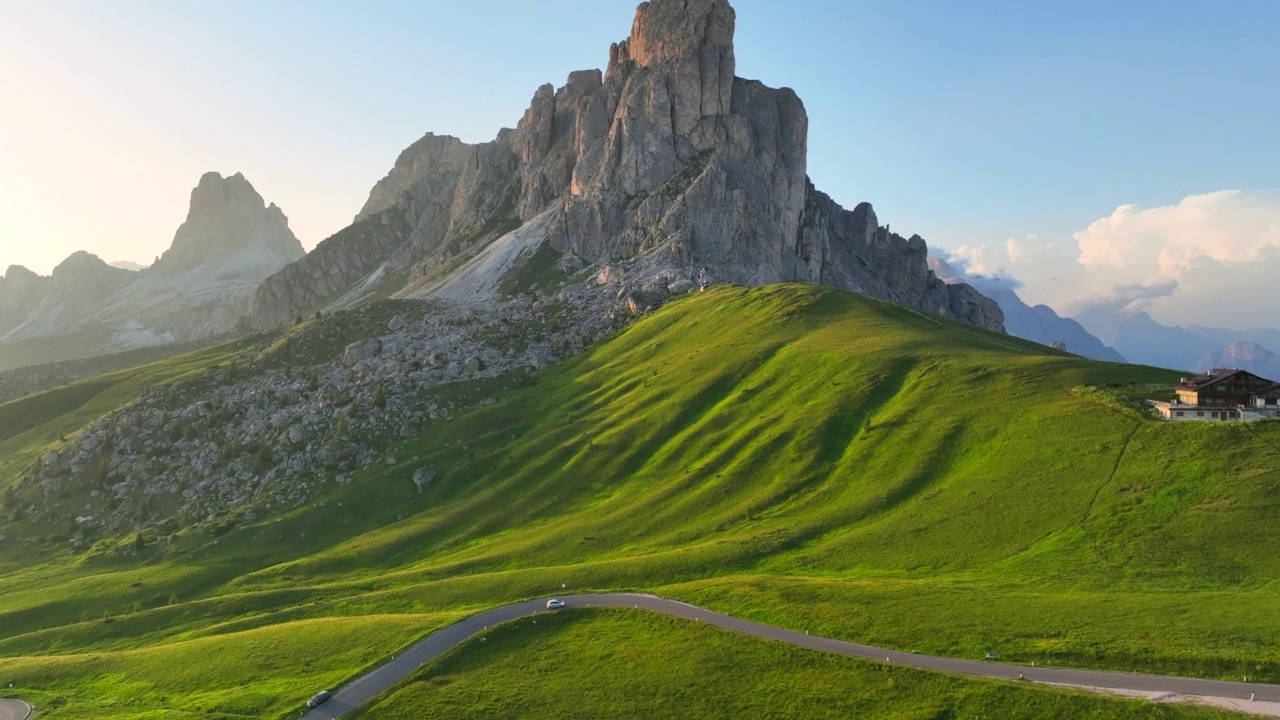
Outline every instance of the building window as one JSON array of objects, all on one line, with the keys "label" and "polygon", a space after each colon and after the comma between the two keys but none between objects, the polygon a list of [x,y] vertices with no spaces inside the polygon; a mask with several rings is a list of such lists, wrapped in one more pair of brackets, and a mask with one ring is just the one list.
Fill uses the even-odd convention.
[{"label": "building window", "polygon": [[1204,417],[1205,413],[1202,411],[1198,411],[1197,413],[1197,417]]},{"label": "building window", "polygon": [[1179,417],[1183,417],[1184,416],[1184,412],[1183,411],[1179,411],[1175,414]]}]

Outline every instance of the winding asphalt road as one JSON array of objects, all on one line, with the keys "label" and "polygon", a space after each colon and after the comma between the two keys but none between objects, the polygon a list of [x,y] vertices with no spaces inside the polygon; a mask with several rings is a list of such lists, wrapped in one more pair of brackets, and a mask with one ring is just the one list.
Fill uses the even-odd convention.
[{"label": "winding asphalt road", "polygon": [[[819,637],[727,616],[673,600],[638,594],[563,595],[569,609],[594,606],[633,608],[657,612],[810,649],[918,668],[1009,680],[1022,679],[1037,682],[1091,688],[1264,701],[1280,701],[1280,685],[1273,685],[1097,671],[1034,667],[912,654]],[[527,601],[504,606],[470,617],[428,636],[391,661],[352,682],[334,694],[333,699],[304,716],[303,720],[330,720],[341,717],[414,672],[418,668],[471,637],[483,632],[490,626],[546,612],[545,599]],[[0,720],[6,720],[0,710]]]},{"label": "winding asphalt road", "polygon": [[21,701],[16,700],[0,699],[0,720],[27,720],[33,712],[31,706]]}]

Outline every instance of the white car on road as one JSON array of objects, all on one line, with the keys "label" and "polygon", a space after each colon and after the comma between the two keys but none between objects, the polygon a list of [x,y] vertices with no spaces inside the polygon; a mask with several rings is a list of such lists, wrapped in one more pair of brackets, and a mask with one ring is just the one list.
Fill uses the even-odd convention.
[{"label": "white car on road", "polygon": [[552,599],[547,601],[546,606],[547,609],[562,609],[566,607],[566,603],[562,600],[558,599]]}]

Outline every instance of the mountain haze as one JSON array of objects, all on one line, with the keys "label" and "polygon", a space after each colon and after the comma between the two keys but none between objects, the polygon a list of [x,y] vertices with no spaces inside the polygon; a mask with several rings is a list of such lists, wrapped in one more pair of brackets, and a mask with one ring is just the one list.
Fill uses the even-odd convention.
[{"label": "mountain haze", "polygon": [[192,340],[224,334],[236,328],[258,283],[305,254],[279,207],[268,205],[241,174],[224,177],[208,172],[192,192],[188,216],[177,231],[170,249],[152,266],[136,271],[111,266],[87,252],[76,252],[45,278],[19,266],[11,267],[0,281],[0,369],[35,363],[71,359],[125,349]]}]

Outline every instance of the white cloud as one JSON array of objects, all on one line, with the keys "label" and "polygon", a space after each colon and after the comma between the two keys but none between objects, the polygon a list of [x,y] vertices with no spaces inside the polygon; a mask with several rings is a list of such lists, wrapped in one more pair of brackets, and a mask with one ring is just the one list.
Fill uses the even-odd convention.
[{"label": "white cloud", "polygon": [[961,247],[947,258],[960,272],[990,276],[1007,275],[1022,280],[1024,300],[1047,303],[1070,315],[1087,306],[1107,305],[1123,311],[1147,310],[1162,323],[1238,327],[1280,327],[1280,191],[1249,191],[1229,190],[1187,197],[1175,205],[1147,208],[1126,204],[1080,231],[1067,242],[1046,241],[1033,236],[997,244]]},{"label": "white cloud", "polygon": [[1261,260],[1266,248],[1280,246],[1280,192],[1249,193],[1234,190],[1187,197],[1176,205],[1145,209],[1132,205],[1121,206],[1111,216],[1101,219],[1074,235],[1081,252],[1079,261],[1087,267],[1103,269],[1131,269],[1169,279],[1178,279],[1194,269],[1204,259],[1228,263],[1246,263]]}]

